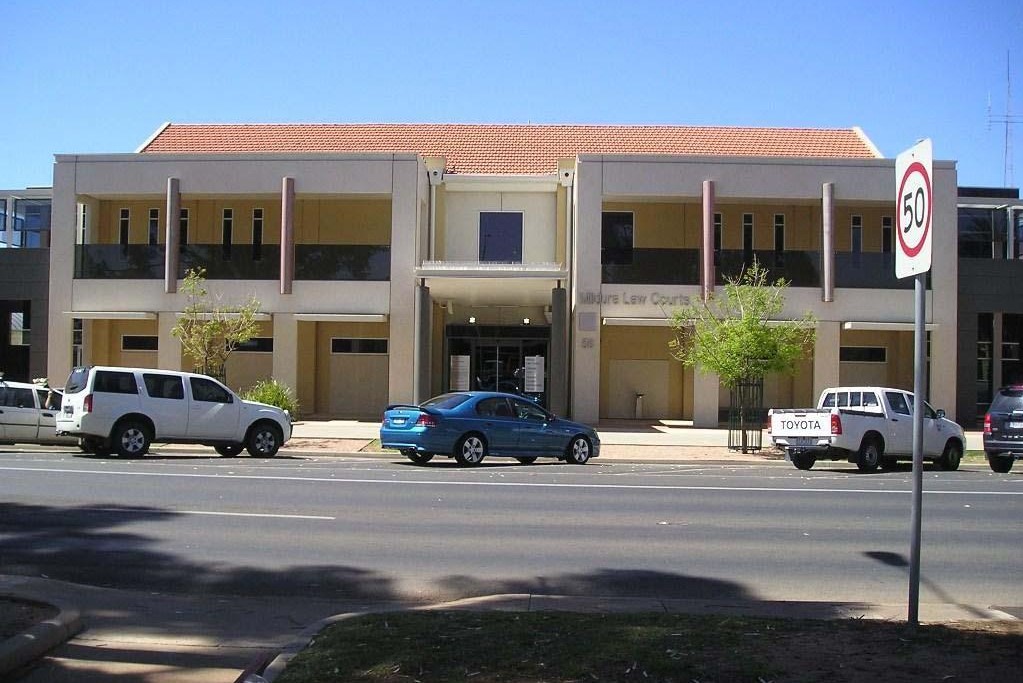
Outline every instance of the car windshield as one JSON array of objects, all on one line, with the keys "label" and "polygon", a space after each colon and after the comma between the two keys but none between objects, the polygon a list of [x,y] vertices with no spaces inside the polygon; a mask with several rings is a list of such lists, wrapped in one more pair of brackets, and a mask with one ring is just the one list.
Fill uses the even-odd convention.
[{"label": "car windshield", "polygon": [[997,393],[991,406],[990,410],[994,412],[1010,412],[1016,410],[1023,410],[1023,388],[1014,388],[1008,389],[1002,389]]},{"label": "car windshield", "polygon": [[88,368],[82,367],[73,369],[68,378],[64,389],[64,393],[69,394],[74,394],[83,390],[86,385],[88,377]]},{"label": "car windshield", "polygon": [[469,399],[469,395],[452,393],[434,397],[422,403],[420,407],[428,408],[451,409],[463,403]]}]

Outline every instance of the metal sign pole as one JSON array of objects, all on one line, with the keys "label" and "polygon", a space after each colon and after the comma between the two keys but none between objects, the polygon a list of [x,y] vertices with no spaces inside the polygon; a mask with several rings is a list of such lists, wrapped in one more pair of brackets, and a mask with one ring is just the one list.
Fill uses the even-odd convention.
[{"label": "metal sign pole", "polygon": [[926,272],[915,275],[915,324],[913,442],[913,476],[911,524],[912,530],[910,561],[910,578],[908,624],[915,628],[919,622],[919,596],[921,552],[922,504],[923,433],[924,397],[926,389],[926,333],[925,328]]}]

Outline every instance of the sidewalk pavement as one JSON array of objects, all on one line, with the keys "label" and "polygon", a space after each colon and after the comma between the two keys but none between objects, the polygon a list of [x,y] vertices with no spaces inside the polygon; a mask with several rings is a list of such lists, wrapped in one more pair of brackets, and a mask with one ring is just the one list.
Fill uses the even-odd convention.
[{"label": "sidewalk pavement", "polygon": [[[63,645],[22,680],[26,683],[45,683],[107,681],[116,677],[153,683],[242,682],[244,671],[255,671],[272,658],[265,680],[270,680],[325,626],[347,615],[420,606],[397,603],[345,603],[345,614],[338,615],[338,601],[261,598],[234,599],[231,604],[205,601],[200,597],[153,594],[76,585],[42,578],[0,575],[0,596],[57,606],[60,614],[0,644],[0,678]],[[719,601],[524,595],[503,595],[464,600],[431,608],[534,611],[554,609],[587,612],[650,611],[739,614],[789,617],[903,619],[906,606],[815,602],[770,602],[724,603]],[[600,460],[685,463],[695,461],[762,462],[781,459],[769,451],[745,454],[727,450],[727,429],[697,429],[685,421],[608,421],[597,425],[602,444]],[[289,449],[297,453],[359,452],[378,437],[379,423],[347,420],[296,421]],[[920,605],[920,621],[944,621],[1015,618],[1002,612],[945,604]],[[967,450],[982,450],[982,439],[979,432],[967,432]],[[768,436],[763,434],[765,448],[771,446]]]}]

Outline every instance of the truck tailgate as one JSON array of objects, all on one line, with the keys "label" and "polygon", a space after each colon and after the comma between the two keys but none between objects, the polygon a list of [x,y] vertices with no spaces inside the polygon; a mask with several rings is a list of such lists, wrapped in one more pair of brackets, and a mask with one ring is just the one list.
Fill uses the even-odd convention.
[{"label": "truck tailgate", "polygon": [[798,437],[810,440],[831,436],[831,428],[830,409],[815,409],[805,410],[792,409],[788,410],[776,410],[771,412],[771,436],[775,438],[782,437],[789,438]]}]

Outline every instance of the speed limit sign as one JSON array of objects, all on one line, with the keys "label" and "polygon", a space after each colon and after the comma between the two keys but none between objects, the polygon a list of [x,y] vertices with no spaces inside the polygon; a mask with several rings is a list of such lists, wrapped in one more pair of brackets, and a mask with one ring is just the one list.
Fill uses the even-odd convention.
[{"label": "speed limit sign", "polygon": [[927,272],[931,269],[932,213],[933,202],[932,191],[932,141],[926,138],[896,158],[896,213],[898,217],[897,242],[898,248],[896,253],[895,272],[897,278],[903,278]]}]

